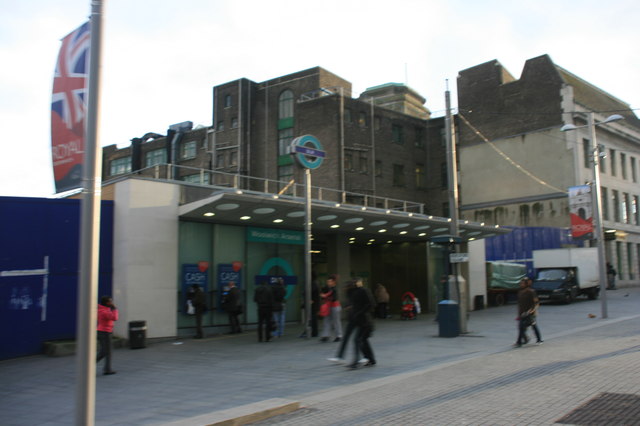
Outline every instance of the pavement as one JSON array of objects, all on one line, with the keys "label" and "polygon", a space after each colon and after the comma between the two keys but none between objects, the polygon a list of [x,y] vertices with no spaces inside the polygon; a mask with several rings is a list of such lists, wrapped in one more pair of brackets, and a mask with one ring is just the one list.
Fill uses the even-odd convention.
[{"label": "pavement", "polygon": [[[217,424],[338,425],[490,425],[613,424],[640,425],[640,288],[625,288],[607,292],[608,319],[601,318],[602,301],[581,299],[570,305],[543,305],[537,318],[545,344],[512,348],[517,336],[514,304],[470,312],[465,335],[449,338],[438,337],[440,327],[431,314],[419,315],[417,320],[401,321],[398,317],[378,321],[371,342],[379,364],[352,370],[326,360],[334,354],[338,344],[298,338],[302,326],[289,324],[284,337],[268,343],[258,343],[255,332],[149,343],[145,349],[115,349],[113,365],[117,375],[96,377],[95,425],[166,425],[183,426]],[[75,357],[38,356],[0,361],[0,423],[4,425],[69,425],[75,422]]]}]

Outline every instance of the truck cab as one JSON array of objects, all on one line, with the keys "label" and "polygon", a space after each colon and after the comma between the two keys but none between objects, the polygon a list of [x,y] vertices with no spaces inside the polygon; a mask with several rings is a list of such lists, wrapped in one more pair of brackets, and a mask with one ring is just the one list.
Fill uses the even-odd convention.
[{"label": "truck cab", "polygon": [[577,268],[573,267],[568,267],[564,268],[541,268],[537,269],[535,278],[532,286],[541,301],[558,301],[566,303],[571,303],[579,293],[579,287],[577,279]]}]

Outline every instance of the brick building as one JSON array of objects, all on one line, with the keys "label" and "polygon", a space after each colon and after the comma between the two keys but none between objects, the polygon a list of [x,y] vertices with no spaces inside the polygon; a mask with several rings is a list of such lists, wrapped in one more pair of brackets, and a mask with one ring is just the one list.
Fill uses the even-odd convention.
[{"label": "brick building", "polygon": [[461,71],[458,78],[458,145],[460,172],[460,214],[463,219],[501,225],[570,227],[567,188],[593,182],[591,141],[588,128],[563,133],[559,129],[566,124],[583,125],[587,123],[587,114],[594,113],[596,122],[601,122],[612,114],[621,114],[625,119],[596,126],[597,141],[600,147],[603,224],[611,240],[606,242],[606,258],[617,268],[621,281],[638,282],[640,271],[640,212],[639,208],[640,186],[640,122],[629,105],[554,64],[549,56],[545,55],[527,60],[518,80],[495,60]]},{"label": "brick building", "polygon": [[[295,166],[288,150],[291,141],[298,136],[311,133],[320,140],[327,153],[323,167],[313,173],[313,186],[335,190],[334,201],[382,207],[399,207],[404,200],[422,204],[429,214],[446,216],[448,212],[443,118],[431,119],[423,97],[405,85],[392,83],[370,88],[356,98],[351,98],[351,83],[319,67],[310,69],[258,83],[244,78],[215,86],[213,92],[213,127],[192,130],[188,123],[172,126],[166,136],[150,133],[132,140],[131,146],[119,149],[114,145],[104,148],[103,181],[134,171],[147,176],[167,177],[199,183],[231,184],[235,176],[265,178],[284,188],[292,179],[301,184],[303,171]],[[383,205],[381,198],[395,199],[394,205]]]}]

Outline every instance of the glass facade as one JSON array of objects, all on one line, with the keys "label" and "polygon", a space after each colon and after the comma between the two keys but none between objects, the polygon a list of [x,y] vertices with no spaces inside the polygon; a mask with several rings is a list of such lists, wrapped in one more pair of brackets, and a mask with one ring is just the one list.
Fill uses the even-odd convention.
[{"label": "glass facade", "polygon": [[242,296],[243,312],[240,318],[241,323],[255,323],[257,319],[257,308],[252,298],[257,283],[274,276],[284,276],[287,289],[286,321],[300,321],[301,287],[304,282],[304,246],[301,232],[193,222],[180,222],[179,235],[179,273],[177,289],[178,305],[178,329],[194,328],[195,324],[195,317],[186,314],[186,302],[185,277],[191,268],[205,269],[206,281],[204,285],[208,308],[203,318],[203,327],[224,326],[228,325],[228,317],[221,307],[221,301],[226,273],[233,270],[239,277],[237,284]]}]

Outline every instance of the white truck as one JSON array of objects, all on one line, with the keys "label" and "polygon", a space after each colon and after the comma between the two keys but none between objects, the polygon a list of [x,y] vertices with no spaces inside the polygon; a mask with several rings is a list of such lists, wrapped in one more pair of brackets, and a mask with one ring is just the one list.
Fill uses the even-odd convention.
[{"label": "white truck", "polygon": [[557,249],[533,250],[533,263],[536,273],[533,283],[533,287],[536,291],[540,300],[559,301],[569,304],[579,295],[585,295],[592,300],[597,299],[600,290],[597,248],[561,248]]}]

